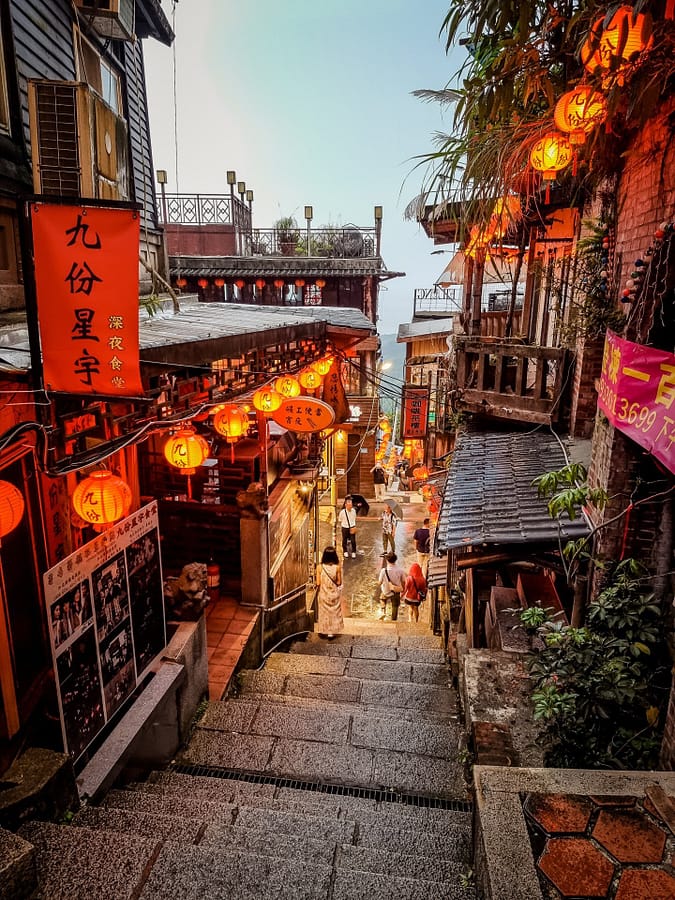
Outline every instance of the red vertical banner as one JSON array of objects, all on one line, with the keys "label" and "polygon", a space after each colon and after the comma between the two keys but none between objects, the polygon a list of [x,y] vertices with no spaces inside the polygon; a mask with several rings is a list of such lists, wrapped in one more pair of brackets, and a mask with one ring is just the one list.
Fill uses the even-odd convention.
[{"label": "red vertical banner", "polygon": [[335,413],[335,423],[342,423],[347,421],[350,416],[350,410],[340,372],[341,366],[339,358],[335,357],[328,373],[324,378],[322,396],[323,401],[329,404],[333,409]]},{"label": "red vertical banner", "polygon": [[429,389],[406,385],[403,389],[403,411],[402,434],[403,439],[417,439],[426,437],[428,421],[429,401]]},{"label": "red vertical banner", "polygon": [[132,210],[101,208],[91,206],[35,203],[31,208],[37,302],[45,387],[52,391],[109,396],[137,396],[143,393],[140,376],[139,357],[138,266],[140,225],[138,213]]}]

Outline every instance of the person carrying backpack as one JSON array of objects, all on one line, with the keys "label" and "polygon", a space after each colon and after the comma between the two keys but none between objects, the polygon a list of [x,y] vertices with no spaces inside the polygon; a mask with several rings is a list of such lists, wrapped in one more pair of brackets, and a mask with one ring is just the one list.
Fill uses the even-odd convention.
[{"label": "person carrying backpack", "polygon": [[422,528],[416,529],[413,536],[416,550],[417,562],[422,571],[424,578],[427,576],[431,542],[430,531],[430,519],[425,517]]},{"label": "person carrying backpack", "polygon": [[418,563],[412,563],[406,579],[402,597],[409,611],[409,621],[419,622],[419,607],[421,603],[426,598],[427,588],[427,582]]},{"label": "person carrying backpack", "polygon": [[397,621],[400,601],[406,578],[404,570],[396,564],[398,558],[394,552],[387,554],[386,565],[381,569],[378,579],[380,587],[380,611],[379,618],[383,621],[386,617],[387,603],[391,602],[391,621]]}]

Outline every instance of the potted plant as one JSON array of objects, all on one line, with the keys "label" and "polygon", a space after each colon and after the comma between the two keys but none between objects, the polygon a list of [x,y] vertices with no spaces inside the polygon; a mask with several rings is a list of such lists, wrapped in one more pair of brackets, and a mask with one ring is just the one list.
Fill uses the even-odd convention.
[{"label": "potted plant", "polygon": [[277,243],[283,255],[294,255],[299,237],[299,232],[297,222],[294,217],[290,216],[280,217],[274,224]]}]

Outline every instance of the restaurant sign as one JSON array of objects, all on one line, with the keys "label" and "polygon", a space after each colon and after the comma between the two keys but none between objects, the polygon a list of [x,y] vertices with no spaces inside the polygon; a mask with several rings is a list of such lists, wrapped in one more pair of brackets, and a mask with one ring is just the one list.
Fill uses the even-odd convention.
[{"label": "restaurant sign", "polygon": [[621,339],[613,332],[607,331],[599,389],[598,406],[605,414],[613,426],[649,452],[671,472],[675,472],[675,355]]},{"label": "restaurant sign", "polygon": [[403,412],[402,435],[403,439],[413,439],[424,438],[427,433],[427,425],[429,401],[429,389],[406,385],[403,389]]},{"label": "restaurant sign", "polygon": [[33,203],[31,209],[37,302],[45,386],[52,391],[109,396],[137,396],[142,394],[139,364],[138,259],[139,237],[139,215],[134,210],[63,204]]},{"label": "restaurant sign", "polygon": [[335,411],[329,404],[317,399],[307,396],[299,396],[299,397],[285,401],[278,410],[272,413],[271,417],[276,423],[290,431],[308,433],[318,432],[331,426],[335,420]]},{"label": "restaurant sign", "polygon": [[160,558],[157,503],[153,501],[115,525],[62,560],[43,575],[48,620],[65,750],[75,758],[79,757],[91,742],[132,693],[154,659],[165,648],[166,640],[162,574]]}]

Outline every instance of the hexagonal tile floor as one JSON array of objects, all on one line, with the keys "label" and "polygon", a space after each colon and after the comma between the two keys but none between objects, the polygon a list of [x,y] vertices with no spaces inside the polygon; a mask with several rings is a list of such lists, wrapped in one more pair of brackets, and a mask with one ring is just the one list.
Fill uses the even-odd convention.
[{"label": "hexagonal tile floor", "polygon": [[675,900],[675,837],[649,799],[636,797],[584,796],[557,794],[531,794],[525,796],[523,805],[543,895],[549,900]]}]

